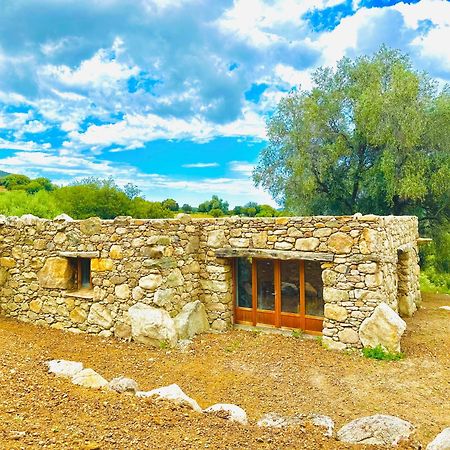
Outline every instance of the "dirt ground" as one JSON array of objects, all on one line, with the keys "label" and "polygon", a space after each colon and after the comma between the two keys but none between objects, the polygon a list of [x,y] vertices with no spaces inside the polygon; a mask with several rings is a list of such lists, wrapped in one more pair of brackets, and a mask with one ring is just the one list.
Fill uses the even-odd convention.
[{"label": "dirt ground", "polygon": [[[0,449],[52,448],[57,449],[319,449],[365,448],[361,446],[349,446],[323,437],[313,429],[299,427],[287,430],[261,429],[254,424],[266,411],[284,414],[315,412],[331,416],[335,420],[337,429],[352,419],[377,413],[392,414],[412,422],[418,428],[413,442],[405,443],[401,448],[416,448],[419,442],[426,445],[435,435],[450,424],[450,312],[437,307],[450,304],[450,296],[424,294],[423,306],[412,319],[407,319],[408,329],[402,343],[406,358],[395,362],[370,360],[357,355],[332,352],[321,348],[317,340],[236,330],[225,334],[209,334],[198,337],[186,351],[147,348],[141,345],[93,336],[67,333],[0,318]],[[59,358],[80,361],[109,379],[121,375],[135,379],[143,391],[175,383],[204,407],[220,402],[237,404],[247,411],[251,423],[246,427],[168,404],[107,392],[90,390],[73,385],[69,380],[48,374],[44,362]]]}]

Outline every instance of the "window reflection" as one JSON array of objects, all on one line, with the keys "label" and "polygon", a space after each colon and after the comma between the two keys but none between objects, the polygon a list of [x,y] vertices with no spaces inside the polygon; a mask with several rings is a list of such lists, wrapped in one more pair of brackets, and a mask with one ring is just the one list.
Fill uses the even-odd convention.
[{"label": "window reflection", "polygon": [[237,297],[237,303],[238,307],[252,308],[252,263],[251,258],[238,258],[236,263],[237,281],[236,293]]},{"label": "window reflection", "polygon": [[274,274],[274,262],[269,260],[257,260],[257,304],[258,309],[265,310],[274,310],[275,306],[275,297]]},{"label": "window reflection", "polygon": [[304,270],[305,276],[305,309],[306,315],[317,316],[324,316],[323,287],[321,265],[319,262],[311,261],[304,261],[305,266]]},{"label": "window reflection", "polygon": [[299,313],[300,289],[300,279],[299,281],[300,267],[298,261],[281,261],[281,311],[291,313]]}]

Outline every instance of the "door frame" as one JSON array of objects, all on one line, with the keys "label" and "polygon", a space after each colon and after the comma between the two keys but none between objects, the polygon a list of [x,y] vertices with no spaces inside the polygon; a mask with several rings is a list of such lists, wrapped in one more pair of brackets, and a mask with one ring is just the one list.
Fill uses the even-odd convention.
[{"label": "door frame", "polygon": [[[299,262],[299,313],[281,312],[281,264],[283,260],[266,258],[252,258],[252,308],[239,307],[237,304],[236,290],[237,282],[237,262],[238,258],[233,258],[232,270],[234,323],[255,326],[286,329],[300,329],[309,334],[318,335],[322,335],[323,317],[307,315],[306,310],[305,279],[305,260],[294,260]],[[257,261],[273,261],[274,267],[274,276],[275,304],[273,312],[265,310],[258,310],[257,305]],[[267,323],[258,321],[258,317],[266,316],[273,313],[273,323]]]}]

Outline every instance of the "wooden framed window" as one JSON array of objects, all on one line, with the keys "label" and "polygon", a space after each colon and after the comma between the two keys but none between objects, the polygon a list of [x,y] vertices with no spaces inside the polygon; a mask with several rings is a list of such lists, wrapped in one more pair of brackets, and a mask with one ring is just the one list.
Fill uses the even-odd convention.
[{"label": "wooden framed window", "polygon": [[267,325],[275,327],[298,328],[316,334],[321,334],[323,323],[323,295],[322,270],[319,262],[298,260],[282,260],[251,258],[236,258],[233,267],[235,314],[235,323],[240,323],[252,325]]}]

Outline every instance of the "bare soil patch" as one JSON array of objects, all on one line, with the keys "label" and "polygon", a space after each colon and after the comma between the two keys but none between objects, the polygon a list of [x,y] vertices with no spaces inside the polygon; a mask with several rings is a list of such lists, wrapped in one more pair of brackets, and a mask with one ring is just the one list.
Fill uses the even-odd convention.
[{"label": "bare soil patch", "polygon": [[[412,319],[407,319],[408,329],[403,341],[404,360],[392,362],[369,360],[354,354],[335,353],[322,349],[316,340],[234,330],[222,335],[208,334],[197,338],[187,351],[146,348],[141,345],[87,335],[78,335],[39,327],[0,317],[0,448],[109,449],[230,449],[322,449],[357,448],[324,438],[314,429],[295,428],[288,430],[259,429],[254,423],[266,412],[286,414],[317,412],[331,416],[338,427],[358,417],[379,413],[396,415],[417,425],[416,440],[425,444],[450,423],[450,313],[438,307],[450,304],[450,296],[425,294],[422,308]],[[124,395],[90,390],[73,385],[69,380],[48,375],[44,361],[58,358],[80,361],[108,379],[121,375],[135,379],[143,391],[175,383],[204,407],[220,402],[237,404],[247,411],[251,424],[244,427],[215,417],[201,415],[186,409]],[[413,443],[407,443],[401,448],[412,448]]]}]

